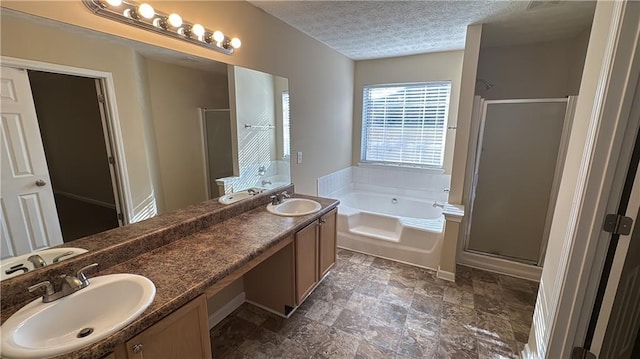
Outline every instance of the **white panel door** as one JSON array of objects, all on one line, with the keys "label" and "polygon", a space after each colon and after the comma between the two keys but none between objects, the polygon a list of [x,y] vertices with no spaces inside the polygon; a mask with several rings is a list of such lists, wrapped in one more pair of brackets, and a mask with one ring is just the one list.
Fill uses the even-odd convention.
[{"label": "white panel door", "polygon": [[38,125],[35,108],[28,77],[27,71],[2,66],[0,74],[1,156],[1,183],[0,198],[2,227],[0,232],[2,236],[0,257],[4,258],[23,254],[36,250],[63,243],[63,241],[43,146]]}]

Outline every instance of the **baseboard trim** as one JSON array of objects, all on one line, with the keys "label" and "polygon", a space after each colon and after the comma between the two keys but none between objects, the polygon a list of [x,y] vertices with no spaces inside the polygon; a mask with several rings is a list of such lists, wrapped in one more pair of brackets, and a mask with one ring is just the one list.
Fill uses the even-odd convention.
[{"label": "baseboard trim", "polygon": [[445,271],[440,268],[440,266],[438,266],[438,271],[437,269],[436,277],[440,279],[452,282],[455,282],[455,273],[449,272],[450,271]]},{"label": "baseboard trim", "polygon": [[524,348],[520,354],[520,356],[524,359],[533,359],[535,358],[533,354],[530,349],[528,342],[527,344],[525,344]]},{"label": "baseboard trim", "polygon": [[460,264],[475,268],[497,273],[539,282],[542,271],[542,267],[520,263],[500,258],[473,253],[465,252],[459,253],[458,264]]},{"label": "baseboard trim", "polygon": [[57,195],[77,200],[83,202],[115,210],[115,204],[113,204],[82,196],[67,192],[61,191],[55,191],[54,194]]},{"label": "baseboard trim", "polygon": [[246,300],[246,302],[252,305],[269,312],[274,314],[283,318],[288,318],[294,313],[297,308],[296,306],[291,312],[290,312],[288,316],[273,310],[267,307],[257,303],[250,300]]},{"label": "baseboard trim", "polygon": [[226,317],[242,305],[245,301],[245,292],[241,292],[235,297],[218,310],[210,315],[209,315],[208,319],[209,329],[213,328],[213,327],[219,323]]}]

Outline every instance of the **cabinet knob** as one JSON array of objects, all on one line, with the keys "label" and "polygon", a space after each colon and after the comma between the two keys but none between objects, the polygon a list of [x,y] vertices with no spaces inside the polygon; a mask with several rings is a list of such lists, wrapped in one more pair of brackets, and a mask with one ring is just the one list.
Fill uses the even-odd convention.
[{"label": "cabinet knob", "polygon": [[326,223],[326,219],[324,218],[320,218],[319,221],[320,224],[324,224]]},{"label": "cabinet knob", "polygon": [[134,344],[132,347],[133,353],[137,354],[141,353],[143,349],[143,345],[141,344]]}]

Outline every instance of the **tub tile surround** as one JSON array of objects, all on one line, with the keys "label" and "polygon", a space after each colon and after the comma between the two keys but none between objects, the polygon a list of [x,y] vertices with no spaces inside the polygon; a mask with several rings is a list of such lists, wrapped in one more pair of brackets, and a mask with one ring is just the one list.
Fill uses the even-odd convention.
[{"label": "tub tile surround", "polygon": [[[434,276],[436,272],[340,249],[335,268],[297,311],[288,319],[280,318],[248,304],[242,306],[210,331],[213,357],[224,358],[288,357],[293,358],[516,358],[528,339],[537,289],[537,283],[461,266],[457,268],[457,283],[445,282]],[[497,314],[483,304],[489,301],[503,303],[505,310]],[[374,282],[379,288],[374,291],[366,290]]]},{"label": "tub tile surround", "polygon": [[[414,221],[412,217],[421,218],[428,215],[430,208],[419,207],[411,207],[412,214],[403,214],[399,221],[404,225],[442,233],[446,239],[446,228],[452,229],[454,225],[459,225],[464,215],[464,206],[447,203],[451,177],[438,170],[363,164],[334,172],[318,179],[318,192],[319,196],[343,199],[346,206],[354,192],[368,198],[375,198],[379,195],[387,195],[393,199],[393,203],[411,203],[415,200],[428,202],[427,206],[435,200],[443,205],[444,218],[436,223],[422,220]],[[346,248],[400,261],[438,270],[437,277],[450,281],[455,281],[455,274],[440,267],[443,259],[449,263],[450,250],[445,251],[443,242],[439,241],[435,246],[428,246],[427,242],[409,241],[409,234],[397,235],[399,230],[396,221],[389,219],[388,215],[398,211],[389,211],[389,203],[385,202],[374,208],[367,204],[367,211],[383,213],[377,220],[367,220],[371,215],[343,206],[339,212],[338,227],[338,245]],[[359,226],[371,227],[380,231],[380,236],[376,236],[377,232],[367,229],[364,233]],[[387,233],[396,233],[395,238]],[[390,223],[386,228],[383,223]],[[381,242],[382,235],[385,239]]]},{"label": "tub tile surround", "polygon": [[449,185],[451,180],[450,175],[444,174],[437,170],[413,168],[406,168],[391,166],[364,165],[349,167],[318,178],[318,195],[322,197],[331,197],[347,190],[354,189],[371,190],[403,196],[430,199],[447,202]]},{"label": "tub tile surround", "polygon": [[[278,243],[334,208],[339,203],[335,200],[298,195],[296,197],[312,198],[322,204],[322,210],[312,215],[297,217],[282,217],[268,213],[265,207],[273,193],[269,191],[256,196],[249,200],[226,206],[221,205],[214,200],[156,217],[138,224],[124,227],[84,239],[103,243],[106,248],[96,248],[88,254],[56,266],[25,274],[2,286],[2,322],[36,296],[26,291],[28,286],[59,274],[68,274],[85,264],[96,262],[100,263],[99,272],[89,275],[94,276],[116,273],[130,273],[142,275],[153,281],[157,290],[153,303],[140,317],[118,332],[101,341],[60,358],[101,358],[119,345],[203,293],[210,287]],[[291,184],[287,189],[289,193],[294,193]]]}]

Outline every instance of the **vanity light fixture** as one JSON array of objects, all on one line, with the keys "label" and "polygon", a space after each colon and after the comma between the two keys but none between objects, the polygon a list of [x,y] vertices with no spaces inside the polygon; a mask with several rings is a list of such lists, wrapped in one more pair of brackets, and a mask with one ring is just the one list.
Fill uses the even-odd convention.
[{"label": "vanity light fixture", "polygon": [[181,16],[176,13],[167,14],[157,10],[147,3],[139,3],[128,0],[82,0],[86,7],[90,9],[94,14],[134,26],[176,38],[230,55],[241,46],[241,41],[237,38],[229,38],[220,31],[210,31],[200,24],[187,22]]}]

